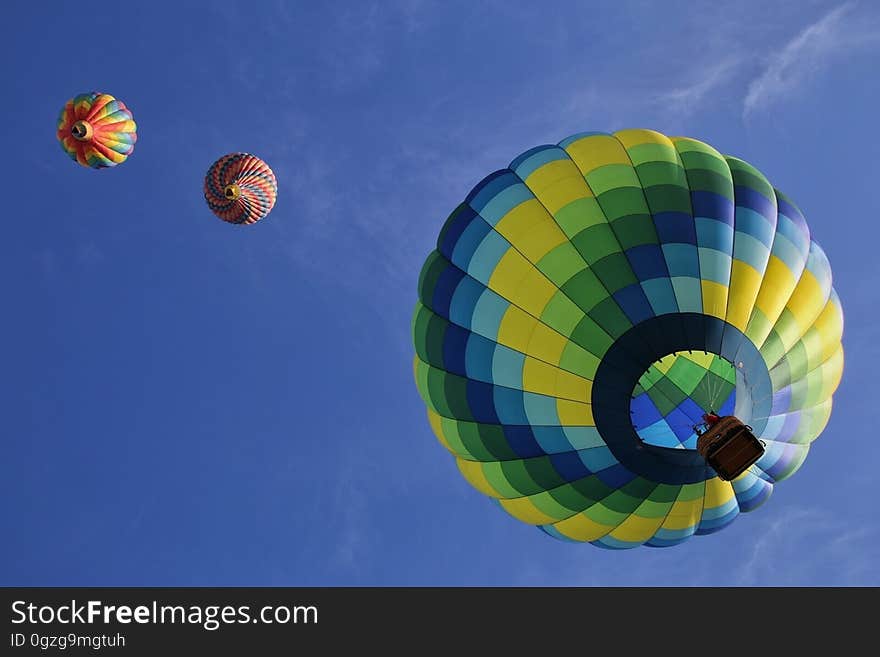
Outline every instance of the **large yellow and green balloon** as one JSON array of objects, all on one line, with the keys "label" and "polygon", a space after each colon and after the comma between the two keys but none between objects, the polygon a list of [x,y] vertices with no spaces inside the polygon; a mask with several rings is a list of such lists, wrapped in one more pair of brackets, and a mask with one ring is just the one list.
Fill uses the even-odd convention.
[{"label": "large yellow and green balloon", "polygon": [[[676,545],[696,534],[714,533],[767,500],[775,484],[796,472],[827,423],[843,368],[843,316],[826,255],[814,240],[799,208],[751,165],[699,141],[640,129],[608,133],[584,133],[527,151],[479,183],[448,218],[422,270],[414,319],[415,377],[436,436],[453,455],[464,478],[516,518],[556,537],[611,548]],[[721,480],[696,450],[694,426],[709,409],[739,417],[767,446],[761,459],[731,483]]]}]

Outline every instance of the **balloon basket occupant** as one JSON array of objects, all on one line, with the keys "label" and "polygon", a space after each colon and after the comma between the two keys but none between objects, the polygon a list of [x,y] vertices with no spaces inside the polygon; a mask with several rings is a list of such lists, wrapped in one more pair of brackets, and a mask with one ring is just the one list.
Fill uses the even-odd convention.
[{"label": "balloon basket occupant", "polygon": [[702,422],[693,426],[695,432],[699,437],[714,426],[721,418],[714,410],[710,410],[709,412],[702,415]]},{"label": "balloon basket occupant", "polygon": [[713,468],[722,480],[731,481],[737,478],[756,462],[764,454],[764,444],[755,437],[752,428],[732,415],[720,416],[713,411],[703,414],[703,426],[697,425],[694,428],[698,436],[697,449],[709,466]]}]

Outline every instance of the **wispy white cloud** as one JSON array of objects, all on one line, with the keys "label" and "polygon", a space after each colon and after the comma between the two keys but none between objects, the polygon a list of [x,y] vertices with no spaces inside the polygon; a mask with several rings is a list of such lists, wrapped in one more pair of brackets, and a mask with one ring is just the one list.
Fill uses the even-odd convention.
[{"label": "wispy white cloud", "polygon": [[374,452],[375,446],[368,431],[352,431],[349,436],[351,444],[346,446],[346,453],[335,466],[332,478],[328,478],[327,493],[320,506],[329,526],[334,527],[337,538],[328,555],[333,566],[341,576],[353,584],[371,576],[371,571],[375,566],[376,550],[381,541],[375,521],[383,495],[389,486],[386,472],[381,470]]},{"label": "wispy white cloud", "polygon": [[[772,513],[744,514],[729,528],[710,536],[697,536],[676,547],[656,549],[642,547],[623,551],[604,551],[584,545],[562,543],[538,545],[538,537],[523,554],[512,584],[526,586],[537,585],[588,586],[683,586],[688,587],[721,586],[749,587],[756,586],[848,586],[877,585],[880,571],[872,557],[878,537],[878,526],[868,521],[858,523],[853,516],[834,515],[828,509],[798,506],[779,509]],[[553,557],[536,562],[530,549],[538,550]]]},{"label": "wispy white cloud", "polygon": [[37,259],[45,277],[48,278],[52,277],[55,273],[57,268],[57,257],[55,251],[49,247],[45,247],[37,253]]},{"label": "wispy white cloud", "polygon": [[421,29],[424,25],[424,16],[432,6],[434,3],[430,0],[399,0],[398,6],[403,18],[404,30],[408,33],[414,33]]},{"label": "wispy white cloud", "polygon": [[319,57],[323,70],[323,81],[338,93],[344,93],[367,86],[387,67],[392,56],[392,38],[398,31],[410,36],[422,28],[426,4],[421,0],[400,0],[392,3],[373,2],[352,4],[338,14],[335,22],[330,28],[332,36],[320,52]]},{"label": "wispy white cloud", "polygon": [[835,585],[854,586],[876,583],[878,572],[871,548],[878,538],[876,525],[852,525],[830,515],[827,511],[818,509],[792,508],[755,529],[757,538],[748,556],[738,568],[736,585],[744,586],[761,585],[797,586],[802,585]]},{"label": "wispy white cloud", "polygon": [[[880,44],[880,23],[873,9],[861,10],[856,2],[847,2],[829,11],[798,32],[790,27],[797,14],[810,8],[805,2],[796,12],[789,7],[773,7],[769,20],[759,26],[742,18],[750,12],[698,12],[668,40],[687,44],[687,56],[671,50],[666,42],[645,41],[629,59],[617,61],[618,70],[579,63],[566,70],[557,72],[558,86],[569,90],[566,96],[548,89],[548,97],[559,96],[559,102],[539,109],[558,125],[576,121],[600,124],[606,130],[645,125],[673,128],[696,115],[731,103],[742,106],[744,118],[777,103],[834,64],[835,59]],[[579,79],[590,82],[572,85],[570,81]]]},{"label": "wispy white cloud", "polygon": [[702,109],[706,100],[710,95],[732,79],[741,69],[747,58],[742,55],[729,55],[719,60],[712,62],[693,72],[688,82],[669,91],[660,93],[655,96],[655,101],[669,111],[680,117],[690,115]]},{"label": "wispy white cloud", "polygon": [[768,524],[752,546],[747,559],[740,566],[737,577],[737,586],[748,586],[760,584],[761,571],[778,557],[777,553],[782,549],[787,540],[786,528],[790,527],[795,528],[810,515],[806,510],[795,510]]},{"label": "wispy white cloud", "polygon": [[367,524],[365,519],[367,514],[366,497],[363,491],[359,490],[356,484],[352,482],[353,472],[344,472],[345,477],[338,490],[335,506],[337,511],[336,521],[339,525],[338,539],[333,555],[335,563],[349,571],[357,571],[361,555],[367,548]]},{"label": "wispy white cloud", "polygon": [[78,264],[89,266],[99,264],[105,259],[105,255],[94,241],[87,241],[77,245],[75,257]]},{"label": "wispy white cloud", "polygon": [[751,81],[744,99],[743,114],[746,118],[756,112],[770,106],[794,91],[830,65],[830,61],[834,56],[850,52],[863,47],[880,43],[880,32],[874,24],[862,21],[853,11],[856,5],[852,2],[848,2],[829,12],[805,28],[779,50],[770,55],[761,73]]}]

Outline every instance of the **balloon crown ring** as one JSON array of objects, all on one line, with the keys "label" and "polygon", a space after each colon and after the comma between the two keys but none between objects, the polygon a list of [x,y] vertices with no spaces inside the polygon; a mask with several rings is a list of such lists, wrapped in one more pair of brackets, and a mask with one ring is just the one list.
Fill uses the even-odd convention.
[{"label": "balloon crown ring", "polygon": [[224,194],[225,198],[231,201],[237,200],[241,194],[241,190],[239,185],[233,183],[228,185],[224,189]]},{"label": "balloon crown ring", "polygon": [[74,138],[80,141],[87,141],[91,139],[93,135],[93,129],[89,122],[79,120],[71,128],[71,133]]}]

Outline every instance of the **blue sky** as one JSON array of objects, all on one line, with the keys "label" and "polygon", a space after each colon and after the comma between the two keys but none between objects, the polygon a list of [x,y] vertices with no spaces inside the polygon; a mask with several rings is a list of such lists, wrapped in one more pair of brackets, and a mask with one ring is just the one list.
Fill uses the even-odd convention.
[{"label": "blue sky", "polygon": [[[880,537],[874,482],[880,451],[870,420],[880,349],[877,329],[880,149],[875,128],[879,95],[880,9],[868,2],[746,2],[736,9],[719,2],[559,2],[545,8],[526,2],[144,2],[86,9],[73,3],[15,2],[5,9],[0,50],[7,64],[3,93],[5,228],[0,255],[6,318],[0,326],[4,457],[0,461],[0,583],[7,585],[879,585],[880,567],[874,559]],[[845,315],[846,366],[830,424],[797,475],[777,486],[768,504],[721,532],[669,549],[614,552],[554,540],[508,516],[466,483],[430,429],[412,378],[410,325],[419,270],[446,216],[479,180],[526,149],[587,130],[613,131],[631,126],[698,138],[754,164],[798,203],[830,259]],[[68,159],[53,137],[57,114],[68,97],[95,89],[116,95],[133,109],[140,137],[131,159],[113,170],[87,171]],[[245,228],[222,224],[204,205],[201,179],[219,155],[241,149],[264,157],[279,178],[278,205],[264,222]]]}]

